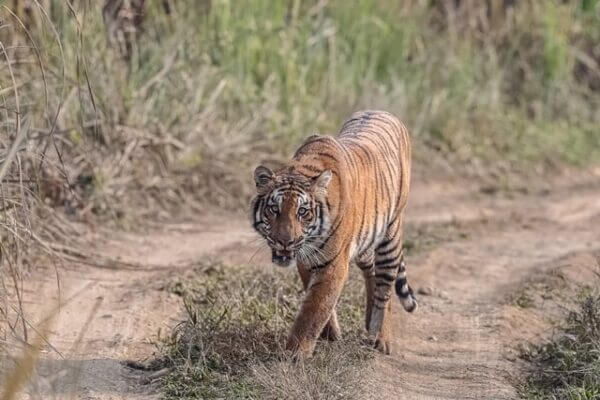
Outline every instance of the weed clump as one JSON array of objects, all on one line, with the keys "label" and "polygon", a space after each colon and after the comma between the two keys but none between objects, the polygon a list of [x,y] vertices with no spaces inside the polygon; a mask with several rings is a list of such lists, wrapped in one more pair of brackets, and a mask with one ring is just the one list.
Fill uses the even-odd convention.
[{"label": "weed clump", "polygon": [[564,327],[560,335],[548,343],[532,349],[524,356],[532,362],[534,367],[525,387],[525,396],[530,399],[585,400],[600,399],[600,294],[596,292],[585,296],[579,303],[576,310],[569,313]]},{"label": "weed clump", "polygon": [[358,278],[350,280],[339,303],[338,312],[344,335],[340,342],[332,343],[321,341],[318,345],[313,359],[301,365],[292,365],[283,349],[286,336],[296,314],[301,300],[301,282],[289,273],[266,268],[214,265],[196,269],[191,278],[172,283],[168,289],[184,297],[185,321],[176,327],[172,336],[165,344],[164,350],[171,373],[162,379],[163,398],[168,399],[215,398],[262,399],[293,398],[300,399],[351,399],[359,393],[361,364],[373,353],[362,344],[362,283]]}]

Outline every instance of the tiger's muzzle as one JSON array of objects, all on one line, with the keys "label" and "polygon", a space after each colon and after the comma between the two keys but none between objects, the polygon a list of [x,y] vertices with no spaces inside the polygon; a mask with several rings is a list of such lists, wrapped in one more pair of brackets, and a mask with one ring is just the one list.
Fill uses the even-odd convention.
[{"label": "tiger's muzzle", "polygon": [[292,262],[295,258],[295,251],[289,250],[276,250],[272,249],[272,262],[280,266],[285,267],[290,266]]},{"label": "tiger's muzzle", "polygon": [[272,253],[272,262],[278,265],[283,267],[287,267],[291,265],[292,261],[296,258],[296,252],[299,247],[304,243],[304,239],[305,238],[301,237],[296,240],[288,240],[285,246],[281,241],[276,241],[271,245]]}]

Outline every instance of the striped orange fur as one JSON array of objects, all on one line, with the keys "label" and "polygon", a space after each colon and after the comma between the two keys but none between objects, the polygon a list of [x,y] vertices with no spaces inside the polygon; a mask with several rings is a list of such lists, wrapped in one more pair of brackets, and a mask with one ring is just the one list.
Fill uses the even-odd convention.
[{"label": "striped orange fur", "polygon": [[254,172],[257,194],[252,202],[253,227],[269,242],[274,263],[287,267],[295,262],[306,291],[306,295],[288,338],[287,347],[298,358],[311,357],[318,335],[335,341],[340,334],[335,307],[348,273],[349,264],[354,263],[362,270],[365,278],[367,298],[366,313],[366,328],[377,349],[387,354],[391,352],[390,299],[393,285],[405,309],[411,313],[418,305],[407,280],[402,247],[403,221],[410,186],[411,146],[407,130],[401,122],[391,114],[381,111],[362,111],[354,114],[346,121],[337,137],[315,135],[308,138],[295,153],[291,161],[274,170],[259,165]]}]

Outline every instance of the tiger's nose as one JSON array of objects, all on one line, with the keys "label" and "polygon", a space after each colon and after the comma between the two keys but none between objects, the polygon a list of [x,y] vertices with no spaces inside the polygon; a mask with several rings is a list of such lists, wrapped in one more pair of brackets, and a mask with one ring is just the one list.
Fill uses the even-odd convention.
[{"label": "tiger's nose", "polygon": [[291,239],[286,239],[280,240],[281,245],[285,248],[289,248],[290,247],[294,244],[294,240],[290,238]]}]

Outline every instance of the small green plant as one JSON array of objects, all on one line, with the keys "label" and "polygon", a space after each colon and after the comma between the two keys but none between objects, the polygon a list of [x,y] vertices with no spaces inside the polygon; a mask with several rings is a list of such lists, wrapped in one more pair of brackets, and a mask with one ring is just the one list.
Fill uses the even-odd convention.
[{"label": "small green plant", "polygon": [[512,304],[520,308],[528,308],[532,307],[535,303],[533,298],[526,288],[524,289],[512,296],[511,301]]}]

